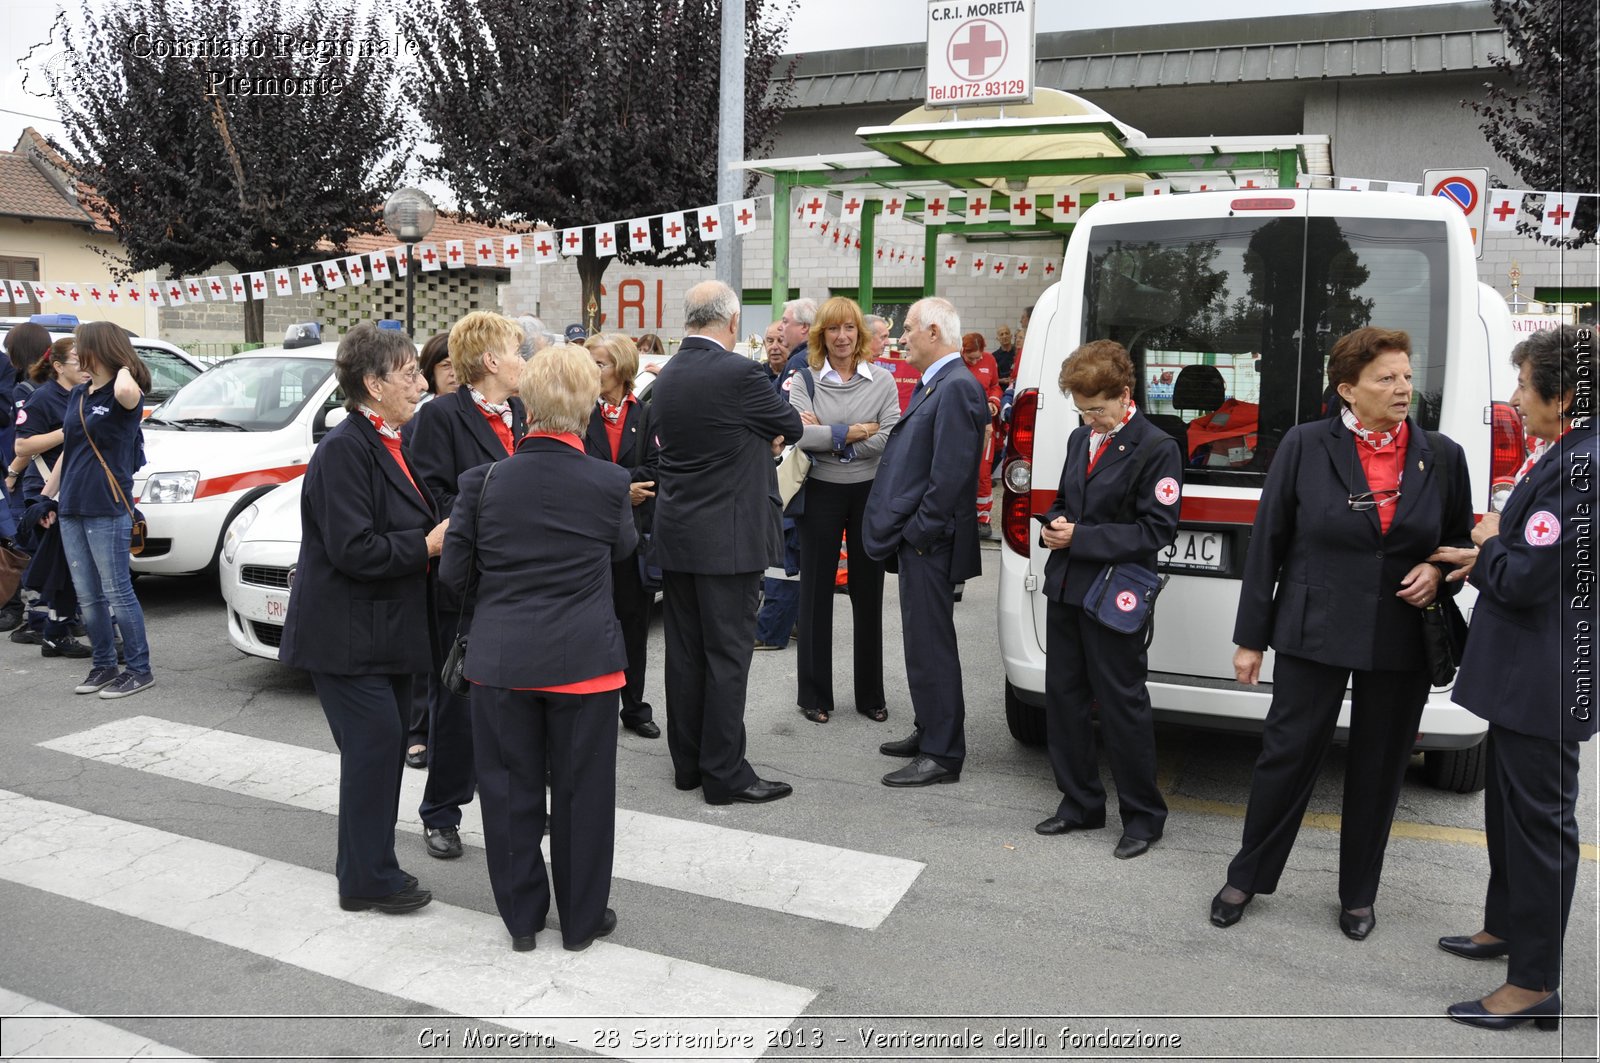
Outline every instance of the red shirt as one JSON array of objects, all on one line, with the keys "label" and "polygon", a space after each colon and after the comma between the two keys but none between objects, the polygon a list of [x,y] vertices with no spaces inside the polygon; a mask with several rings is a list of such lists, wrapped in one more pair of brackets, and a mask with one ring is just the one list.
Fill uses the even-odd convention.
[{"label": "red shirt", "polygon": [[998,367],[992,355],[983,350],[975,360],[969,361],[964,354],[961,359],[983,389],[987,400],[998,407],[1002,399],[1002,390],[999,383],[999,374]]},{"label": "red shirt", "polygon": [[505,422],[504,418],[498,414],[478,406],[479,412],[483,416],[493,432],[505,448],[507,455],[514,452],[514,443],[511,428]]},{"label": "red shirt", "polygon": [[[416,482],[402,455],[402,439],[398,437],[393,438],[380,433],[380,439],[398,467],[413,487],[417,488]],[[418,495],[422,494],[420,488],[418,488]]]},{"label": "red shirt", "polygon": [[602,416],[610,446],[613,462],[619,459],[621,441],[626,424],[628,407],[632,405],[637,401],[634,395],[630,393],[624,397],[618,416],[614,422]]},{"label": "red shirt", "polygon": [[1384,496],[1378,492],[1397,492],[1400,486],[1407,447],[1409,430],[1406,422],[1402,422],[1388,446],[1375,448],[1357,439],[1356,444],[1358,456],[1370,490],[1380,498],[1387,497],[1392,499],[1376,507],[1382,533],[1387,535],[1398,507],[1398,495]]}]

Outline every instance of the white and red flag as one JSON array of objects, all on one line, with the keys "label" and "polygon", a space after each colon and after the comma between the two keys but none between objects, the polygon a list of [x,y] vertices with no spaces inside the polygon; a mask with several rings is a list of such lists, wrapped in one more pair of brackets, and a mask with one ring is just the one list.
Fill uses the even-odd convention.
[{"label": "white and red flag", "polygon": [[30,286],[21,281],[13,280],[6,285],[12,299],[18,303],[28,303],[31,290]]},{"label": "white and red flag", "polygon": [[966,204],[965,220],[967,224],[979,224],[990,220],[990,200],[987,192],[968,192]]},{"label": "white and red flag", "polygon": [[615,255],[617,251],[617,242],[615,234],[615,227],[612,222],[593,226],[593,235],[596,257],[610,257]]},{"label": "white and red flag", "polygon": [[948,222],[949,206],[947,197],[941,193],[931,193],[924,199],[923,222],[925,226],[944,225]]},{"label": "white and red flag", "polygon": [[1004,278],[1008,273],[1011,263],[1011,256],[993,256],[990,268],[992,275],[997,278]]},{"label": "white and red flag", "polygon": [[488,237],[483,237],[477,241],[475,251],[476,263],[481,266],[494,266],[499,265],[496,254],[496,249],[493,239]]},{"label": "white and red flag", "polygon": [[293,295],[291,271],[287,269],[273,269],[272,274],[272,280],[270,289],[275,297],[285,297]]},{"label": "white and red flag", "polygon": [[1027,280],[1030,274],[1035,273],[1034,266],[1034,260],[1031,258],[1022,258],[1014,267],[1012,271],[1013,279],[1023,281]]},{"label": "white and red flag", "polygon": [[508,267],[520,266],[523,261],[522,234],[513,234],[503,238],[501,242],[503,263]]},{"label": "white and red flag", "polygon": [[210,301],[227,301],[229,297],[229,289],[220,276],[205,277],[204,284]]},{"label": "white and red flag", "polygon": [[233,302],[246,302],[249,298],[248,289],[243,275],[230,275],[227,280]]},{"label": "white and red flag", "polygon": [[1145,196],[1168,195],[1172,194],[1172,185],[1170,181],[1163,180],[1143,182],[1142,192]]},{"label": "white and red flag", "polygon": [[423,272],[432,272],[439,271],[442,267],[441,257],[435,247],[431,244],[421,244],[416,247],[416,257]]},{"label": "white and red flag", "polygon": [[[48,302],[51,296],[50,290],[44,283],[36,282],[28,282],[28,290],[41,306]],[[140,287],[136,284],[129,284],[130,295]]]},{"label": "white and red flag", "polygon": [[532,261],[536,264],[547,264],[557,261],[560,253],[558,244],[559,236],[553,229],[533,233],[531,247]]},{"label": "white and red flag", "polygon": [[342,288],[346,283],[337,260],[330,259],[321,263],[322,276],[325,287],[330,291]]},{"label": "white and red flag", "polygon": [[1031,225],[1035,223],[1037,204],[1035,198],[1024,190],[1012,197],[1010,204],[1010,222],[1015,225]]},{"label": "white and red flag", "polygon": [[898,195],[891,193],[890,198],[882,202],[882,216],[886,218],[901,218],[906,203]]},{"label": "white and red flag", "polygon": [[687,239],[687,233],[684,212],[672,212],[661,215],[663,238],[663,246],[669,248],[685,246]]},{"label": "white and red flag", "polygon": [[204,302],[205,285],[201,281],[191,278],[184,285],[188,298],[190,302]]},{"label": "white and red flag", "polygon": [[847,192],[842,195],[840,215],[840,219],[854,223],[859,223],[866,201],[858,194]]},{"label": "white and red flag", "polygon": [[626,224],[626,234],[628,250],[635,253],[654,251],[651,231],[647,220],[642,218],[630,220]]},{"label": "white and red flag", "polygon": [[745,199],[736,202],[733,206],[734,233],[742,235],[752,233],[756,230],[756,205],[754,199]]},{"label": "white and red flag", "polygon": [[245,275],[246,285],[250,298],[257,300],[263,300],[268,297],[271,285],[264,272],[254,272]]},{"label": "white and red flag", "polygon": [[1523,192],[1519,190],[1491,189],[1488,193],[1488,200],[1486,218],[1486,229],[1499,231],[1512,230],[1516,226],[1523,199]]},{"label": "white and red flag", "polygon": [[444,261],[447,268],[454,269],[465,268],[465,249],[464,240],[445,240],[444,249]]},{"label": "white and red flag", "polygon": [[367,271],[364,267],[361,254],[346,257],[343,261],[344,271],[348,277],[349,283],[353,286],[361,285],[366,283]]},{"label": "white and red flag", "polygon": [[562,231],[560,238],[560,248],[562,256],[571,257],[580,255],[583,249],[583,228],[570,228]]},{"label": "white and red flag", "polygon": [[970,266],[970,277],[981,277],[985,276],[990,266],[990,261],[987,257],[980,253],[973,253],[972,260]]},{"label": "white and red flag", "polygon": [[716,206],[699,208],[697,211],[699,236],[702,242],[711,242],[720,239],[723,227],[720,215],[720,209]]},{"label": "white and red flag", "polygon": [[391,270],[388,251],[379,251],[369,255],[370,269],[370,274],[374,282],[385,281],[391,278]]},{"label": "white and red flag", "polygon": [[147,282],[145,289],[146,299],[150,305],[159,307],[165,305],[164,292],[164,285],[157,281]]},{"label": "white and red flag", "polygon": [[1097,188],[1098,202],[1104,202],[1120,201],[1125,198],[1125,186],[1120,182],[1108,182],[1100,184]]},{"label": "white and red flag", "polygon": [[1071,222],[1076,221],[1081,213],[1082,205],[1078,195],[1075,191],[1061,191],[1056,194],[1053,201],[1054,215],[1053,219],[1056,223]]},{"label": "white and red flag", "polygon": [[410,258],[407,248],[402,245],[398,245],[390,250],[394,258],[393,275],[397,278],[407,277],[410,266]]},{"label": "white and red flag", "polygon": [[953,275],[957,274],[962,255],[950,250],[940,261],[940,267],[942,272],[948,275]]},{"label": "white and red flag", "polygon": [[1579,194],[1551,193],[1545,196],[1544,213],[1540,228],[1540,234],[1544,236],[1566,237],[1571,235],[1573,228],[1573,215],[1579,203]]},{"label": "white and red flag", "polygon": [[320,287],[314,270],[311,265],[305,265],[298,268],[295,274],[299,287],[299,294],[310,294],[319,291]]}]

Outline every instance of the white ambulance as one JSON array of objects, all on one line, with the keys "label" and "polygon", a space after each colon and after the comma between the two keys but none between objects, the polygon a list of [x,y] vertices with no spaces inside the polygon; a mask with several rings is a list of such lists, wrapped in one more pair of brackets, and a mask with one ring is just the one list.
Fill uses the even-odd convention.
[{"label": "white ambulance", "polygon": [[[1503,298],[1478,281],[1471,235],[1462,212],[1435,198],[1364,192],[1289,189],[1199,193],[1103,203],[1086,210],[1069,239],[1060,281],[1041,295],[1028,328],[1003,470],[1004,490],[998,629],[1006,677],[1005,702],[1010,731],[1023,743],[1044,742],[1045,600],[1041,592],[1045,559],[1031,514],[1048,510],[1056,492],[1069,434],[1080,423],[1056,383],[1063,358],[1085,341],[1108,338],[1124,344],[1136,363],[1138,408],[1179,439],[1188,457],[1177,540],[1160,561],[1170,580],[1159,601],[1149,661],[1149,690],[1158,719],[1221,729],[1260,730],[1271,699],[1271,651],[1257,687],[1233,680],[1231,637],[1253,517],[1277,443],[1294,425],[1324,417],[1327,353],[1336,338],[1365,324],[1408,332],[1413,340],[1414,416],[1464,446],[1479,514],[1506,490],[1525,453],[1522,424],[1507,400],[1516,382],[1507,358],[1515,338]],[[1484,721],[1458,708],[1441,688],[1431,694],[1416,742],[1429,783],[1460,793],[1482,788]],[[1469,616],[1474,593],[1467,587],[1457,601]],[[1347,733],[1349,702],[1340,717],[1339,738]]]}]

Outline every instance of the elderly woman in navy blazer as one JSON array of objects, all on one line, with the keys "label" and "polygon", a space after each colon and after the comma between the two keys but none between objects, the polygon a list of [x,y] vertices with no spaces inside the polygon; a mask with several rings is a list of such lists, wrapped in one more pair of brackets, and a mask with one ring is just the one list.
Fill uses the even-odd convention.
[{"label": "elderly woman in navy blazer", "polygon": [[1531,1019],[1543,1029],[1558,1026],[1563,940],[1581,854],[1575,811],[1579,793],[1579,744],[1597,733],[1595,691],[1582,664],[1594,661],[1596,477],[1600,472],[1595,419],[1595,361],[1592,337],[1565,327],[1533,334],[1511,352],[1520,377],[1511,402],[1521,413],[1528,433],[1545,441],[1521,469],[1502,513],[1488,513],[1472,532],[1476,550],[1442,550],[1438,559],[1465,566],[1449,578],[1469,577],[1478,595],[1452,699],[1489,722],[1485,824],[1490,871],[1482,929],[1471,936],[1443,936],[1440,948],[1471,960],[1510,955],[1505,983],[1481,999],[1452,1004],[1447,1013],[1460,1023],[1501,1030]]},{"label": "elderly woman in navy blazer", "polygon": [[[448,513],[454,504],[460,475],[469,469],[508,457],[524,430],[523,408],[516,394],[523,362],[518,352],[524,332],[512,319],[490,311],[475,311],[464,316],[449,330],[449,358],[458,387],[421,407],[410,427],[409,452],[414,466],[433,495],[441,513]],[[424,828],[424,848],[431,857],[450,860],[463,854],[458,832],[462,806],[471,801],[475,792],[470,707],[466,699],[452,695],[442,684],[434,684],[429,720],[428,778],[418,813]],[[460,619],[460,600],[446,586],[437,593],[435,622],[436,660],[444,660]]]},{"label": "elderly woman in navy blazer", "polygon": [[301,507],[302,541],[280,649],[280,661],[309,671],[341,756],[337,870],[341,908],[396,913],[412,911],[430,902],[432,895],[397,865],[394,840],[412,683],[419,662],[431,660],[429,560],[440,553],[447,523],[439,520],[432,495],[409,459],[399,435],[425,388],[410,338],[362,322],[339,342],[335,370],[350,416],[328,433],[314,452],[305,474]]},{"label": "elderly woman in navy blazer", "polygon": [[1259,683],[1265,648],[1275,649],[1272,700],[1252,781],[1241,846],[1210,909],[1213,925],[1235,924],[1254,894],[1275,892],[1336,726],[1348,683],[1352,692],[1340,841],[1338,926],[1349,939],[1364,940],[1375,926],[1374,903],[1393,814],[1431,684],[1421,614],[1442,590],[1455,591],[1429,558],[1440,545],[1467,545],[1472,518],[1469,479],[1461,447],[1443,435],[1426,432],[1407,414],[1413,393],[1408,334],[1366,327],[1337,340],[1326,370],[1340,405],[1329,419],[1296,426],[1286,434],[1273,460],[1252,532],[1236,618],[1234,668],[1239,682]]},{"label": "elderly woman in navy blazer", "polygon": [[[473,731],[489,873],[496,902],[517,951],[531,950],[545,922],[553,889],[565,948],[577,952],[614,929],[617,915],[607,906],[613,857],[618,690],[625,684],[626,651],[612,601],[612,565],[632,554],[637,545],[627,470],[585,454],[582,437],[601,382],[593,358],[583,348],[568,343],[545,350],[526,364],[520,389],[529,416],[529,433],[507,461],[463,474],[442,561],[441,580],[455,593],[468,595],[474,619],[464,669],[472,687]],[[550,765],[551,873],[547,878],[540,843],[546,821],[545,770]]]},{"label": "elderly woman in navy blazer", "polygon": [[1174,542],[1178,523],[1183,455],[1175,440],[1140,415],[1133,399],[1134,366],[1124,346],[1103,339],[1080,346],[1062,365],[1059,384],[1086,422],[1071,435],[1056,500],[1044,517],[1040,541],[1051,553],[1045,567],[1044,593],[1047,599],[1046,723],[1049,758],[1062,797],[1055,814],[1035,826],[1038,833],[1049,835],[1104,827],[1106,795],[1099,776],[1091,703],[1098,702],[1100,723],[1117,788],[1122,835],[1113,855],[1124,860],[1140,856],[1163,834],[1167,808],[1156,784],[1156,753],[1144,633],[1123,634],[1099,624],[1081,607],[1087,593],[1107,564],[1132,562],[1154,571],[1158,552]]},{"label": "elderly woman in navy blazer", "polygon": [[[605,333],[589,337],[585,344],[601,374],[601,391],[590,416],[585,436],[585,450],[592,456],[614,463],[630,472],[630,502],[642,543],[653,515],[654,479],[646,467],[647,442],[646,409],[632,392],[639,367],[639,352],[630,338],[620,333]],[[613,566],[613,600],[627,651],[626,685],[621,691],[621,724],[644,739],[658,739],[662,732],[653,719],[653,707],[644,699],[650,610],[654,602],[654,590],[645,586],[638,551]]]}]

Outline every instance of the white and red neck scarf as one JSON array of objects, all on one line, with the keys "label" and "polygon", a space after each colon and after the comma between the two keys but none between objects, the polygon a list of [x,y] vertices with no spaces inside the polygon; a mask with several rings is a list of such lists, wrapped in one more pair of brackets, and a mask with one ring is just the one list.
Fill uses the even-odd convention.
[{"label": "white and red neck scarf", "polygon": [[508,430],[512,429],[513,421],[513,413],[509,402],[497,403],[490,403],[478,389],[469,386],[469,393],[476,406],[487,414],[498,417]]},{"label": "white and red neck scarf", "polygon": [[1109,432],[1102,434],[1092,431],[1089,442],[1090,452],[1095,453],[1101,447],[1113,436],[1119,433],[1130,421],[1137,412],[1136,402],[1130,400],[1126,411],[1120,422],[1111,428]]},{"label": "white and red neck scarf", "polygon": [[363,414],[378,432],[383,439],[401,439],[401,432],[387,425],[381,415],[363,403],[358,407],[359,412]]},{"label": "white and red neck scarf", "polygon": [[625,394],[621,402],[613,404],[609,402],[602,396],[597,400],[603,419],[609,424],[616,424],[630,403],[635,401],[632,394]]},{"label": "white and red neck scarf", "polygon": [[1375,451],[1380,451],[1394,444],[1399,437],[1403,421],[1392,429],[1380,433],[1363,427],[1352,410],[1347,406],[1342,408],[1341,415],[1343,423],[1359,441]]}]

